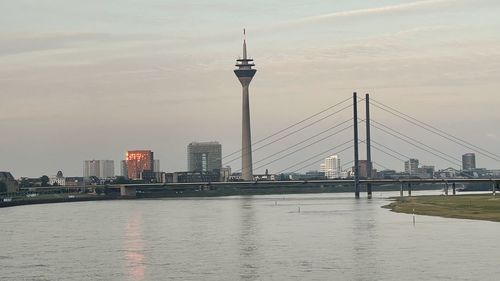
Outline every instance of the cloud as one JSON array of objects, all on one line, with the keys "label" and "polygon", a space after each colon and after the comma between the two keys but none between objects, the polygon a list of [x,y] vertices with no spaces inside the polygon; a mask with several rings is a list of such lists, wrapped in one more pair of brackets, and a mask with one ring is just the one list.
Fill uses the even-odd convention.
[{"label": "cloud", "polygon": [[439,5],[453,3],[459,0],[422,0],[424,1],[419,1],[387,6],[361,9],[345,11],[341,11],[318,15],[307,17],[302,18],[290,21],[281,25],[285,26],[288,25],[292,25],[303,24],[327,19],[338,18],[343,18],[363,16],[372,15],[382,14],[396,12],[401,12],[410,11],[423,8],[434,7]]}]

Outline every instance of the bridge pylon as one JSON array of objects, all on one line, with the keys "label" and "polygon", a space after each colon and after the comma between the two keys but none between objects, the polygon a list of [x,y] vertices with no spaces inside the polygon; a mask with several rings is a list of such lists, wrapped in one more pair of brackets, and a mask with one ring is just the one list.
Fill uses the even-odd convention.
[{"label": "bridge pylon", "polygon": [[357,106],[357,94],[355,91],[353,94],[353,117],[354,139],[354,180],[355,198],[359,198],[360,196],[359,179],[359,161],[358,140],[358,127]]}]

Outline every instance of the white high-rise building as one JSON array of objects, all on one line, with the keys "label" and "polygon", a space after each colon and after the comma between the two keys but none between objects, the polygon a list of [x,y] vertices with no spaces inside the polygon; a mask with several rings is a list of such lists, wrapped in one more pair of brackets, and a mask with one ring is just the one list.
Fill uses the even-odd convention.
[{"label": "white high-rise building", "polygon": [[156,159],[154,159],[153,162],[153,172],[158,172],[156,173],[160,172],[160,160]]},{"label": "white high-rise building", "polygon": [[320,166],[320,170],[319,171],[323,173],[327,172],[326,171],[326,167],[325,163],[321,163]]},{"label": "white high-rise building", "polygon": [[84,163],[84,177],[87,178],[91,177],[106,178],[111,178],[115,176],[114,165],[114,161],[112,160],[85,160]]},{"label": "white high-rise building", "polygon": [[115,172],[114,161],[112,160],[100,160],[100,171],[99,169],[100,174],[100,178],[112,178],[115,176]]},{"label": "white high-rise building", "polygon": [[341,178],[341,173],[340,158],[336,155],[332,155],[332,156],[325,158],[324,165],[325,178],[329,179]]}]

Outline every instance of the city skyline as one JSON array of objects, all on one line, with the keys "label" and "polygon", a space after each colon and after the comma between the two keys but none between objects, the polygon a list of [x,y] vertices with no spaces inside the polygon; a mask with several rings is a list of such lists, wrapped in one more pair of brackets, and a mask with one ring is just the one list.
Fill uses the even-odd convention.
[{"label": "city skyline", "polygon": [[[0,124],[4,136],[0,140],[0,170],[10,171],[16,176],[39,176],[61,170],[68,175],[81,174],[81,162],[85,159],[120,159],[124,151],[131,147],[149,147],[159,159],[169,159],[162,163],[165,171],[179,171],[186,167],[185,145],[194,139],[215,138],[223,144],[227,153],[240,149],[239,121],[240,107],[239,85],[232,72],[233,60],[241,50],[241,28],[246,27],[252,38],[251,56],[259,58],[259,80],[252,83],[253,93],[251,101],[253,136],[258,139],[341,100],[353,91],[369,92],[372,97],[498,154],[498,115],[495,108],[500,99],[495,93],[500,61],[500,21],[497,17],[500,7],[498,1],[451,1],[443,0],[403,1],[393,0],[376,4],[357,1],[339,1],[317,5],[304,5],[299,2],[244,5],[222,1],[212,6],[191,7],[189,3],[175,2],[163,4],[153,1],[139,7],[145,16],[137,16],[135,4],[125,3],[116,9],[103,9],[106,4],[95,1],[79,4],[55,1],[56,9],[29,1],[21,17],[14,1],[3,1],[0,5],[2,13],[0,29],[0,60],[5,67],[0,70],[0,92],[2,96]],[[374,129],[374,139],[405,150],[406,154],[439,167],[450,166],[387,138],[378,139]],[[447,153],[459,156],[470,151],[447,146],[433,136],[421,135],[424,141],[434,143]],[[373,159],[397,170],[402,164],[373,151]],[[498,163],[476,154],[477,167],[496,168]],[[404,130],[403,125],[380,114],[374,110],[374,118]],[[180,20],[178,11],[190,11],[191,16]],[[287,166],[282,164],[268,167],[273,172]],[[347,152],[338,156],[347,160],[352,156]],[[287,110],[275,111],[282,104],[287,104]],[[164,24],[179,19],[175,26]],[[254,155],[254,162],[266,154]],[[303,154],[289,160],[292,164]],[[77,10],[78,16],[67,16]],[[481,17],[479,22],[470,13]],[[48,13],[53,15],[50,19],[43,16]],[[239,166],[231,162],[234,171]],[[71,137],[68,143],[62,136]]]}]

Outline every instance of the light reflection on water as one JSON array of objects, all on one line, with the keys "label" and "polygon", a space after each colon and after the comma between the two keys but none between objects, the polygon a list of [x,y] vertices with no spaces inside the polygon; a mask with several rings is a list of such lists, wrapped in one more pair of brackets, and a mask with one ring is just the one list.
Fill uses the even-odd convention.
[{"label": "light reflection on water", "polygon": [[[500,273],[497,263],[500,248],[497,244],[500,223],[419,216],[414,227],[411,215],[394,213],[379,207],[388,203],[387,196],[396,196],[400,192],[375,192],[373,200],[355,200],[351,193],[252,196],[213,198],[111,201],[105,202],[85,202],[28,206],[0,209],[0,241],[4,241],[0,253],[0,280],[127,280],[136,281],[163,280],[252,280],[287,280],[496,280]],[[414,191],[414,195],[430,192]],[[442,191],[431,191],[438,195]]]},{"label": "light reflection on water", "polygon": [[128,279],[135,281],[140,281],[144,280],[145,271],[144,258],[145,260],[144,251],[144,242],[142,236],[142,213],[137,213],[139,214],[134,214],[130,217],[125,229],[125,267],[128,273]]}]

